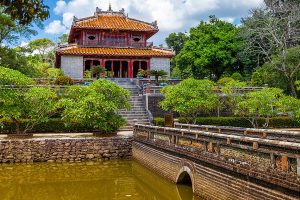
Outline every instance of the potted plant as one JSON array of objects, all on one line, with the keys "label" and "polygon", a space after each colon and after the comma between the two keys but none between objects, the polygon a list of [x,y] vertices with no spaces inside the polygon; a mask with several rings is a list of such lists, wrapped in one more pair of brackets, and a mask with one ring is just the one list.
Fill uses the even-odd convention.
[{"label": "potted plant", "polygon": [[158,86],[158,81],[159,77],[162,77],[167,76],[167,72],[163,70],[150,70],[150,76],[154,76],[155,77],[155,81]]},{"label": "potted plant", "polygon": [[98,80],[101,76],[102,78],[104,73],[105,75],[105,68],[100,66],[94,66],[92,69],[92,76],[97,78]]}]

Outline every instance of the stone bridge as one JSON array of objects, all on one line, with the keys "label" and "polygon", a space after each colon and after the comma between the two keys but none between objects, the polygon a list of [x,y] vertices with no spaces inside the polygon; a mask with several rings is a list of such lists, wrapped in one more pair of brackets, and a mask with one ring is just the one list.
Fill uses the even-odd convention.
[{"label": "stone bridge", "polygon": [[176,124],[174,128],[161,127],[136,124],[134,128],[133,158],[142,164],[174,183],[181,183],[190,182],[195,194],[206,199],[300,199],[300,132],[293,132],[253,129],[243,129],[225,127],[205,126],[194,126],[182,124]]}]

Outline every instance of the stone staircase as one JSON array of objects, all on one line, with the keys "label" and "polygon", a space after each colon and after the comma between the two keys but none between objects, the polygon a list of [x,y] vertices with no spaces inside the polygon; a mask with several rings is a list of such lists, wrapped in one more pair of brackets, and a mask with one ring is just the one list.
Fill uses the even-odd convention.
[{"label": "stone staircase", "polygon": [[121,128],[120,130],[122,131],[129,130],[133,130],[133,126],[135,122],[142,124],[149,125],[150,123],[149,117],[147,112],[144,106],[142,96],[139,96],[139,92],[137,87],[135,84],[131,83],[130,79],[125,79],[119,78],[121,79],[114,79],[112,80],[122,87],[130,91],[131,92],[130,101],[131,109],[127,111],[127,110],[124,109],[120,110],[120,115],[127,121],[127,125],[126,126]]}]

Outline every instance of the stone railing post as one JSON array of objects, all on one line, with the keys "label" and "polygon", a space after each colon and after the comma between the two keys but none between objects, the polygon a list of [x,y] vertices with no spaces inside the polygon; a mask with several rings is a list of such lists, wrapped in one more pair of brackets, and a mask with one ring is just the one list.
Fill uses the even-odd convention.
[{"label": "stone railing post", "polygon": [[300,176],[300,157],[297,157],[297,175]]},{"label": "stone railing post", "polygon": [[281,158],[281,167],[282,171],[287,172],[288,172],[289,168],[289,160],[287,156],[286,155],[282,155]]}]

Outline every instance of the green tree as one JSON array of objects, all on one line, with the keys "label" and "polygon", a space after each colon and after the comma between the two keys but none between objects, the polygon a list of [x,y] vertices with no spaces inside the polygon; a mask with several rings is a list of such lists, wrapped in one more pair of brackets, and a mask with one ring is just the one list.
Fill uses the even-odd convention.
[{"label": "green tree", "polygon": [[48,88],[35,87],[29,88],[26,86],[29,84],[35,84],[31,79],[17,71],[2,67],[0,67],[0,91],[0,121],[10,121],[14,123],[16,127],[16,134],[25,134],[32,129],[32,128],[40,123],[48,121],[50,116],[55,110],[55,102],[56,94]]},{"label": "green tree", "polygon": [[243,25],[240,32],[241,35],[244,39],[244,53],[248,55],[257,55],[252,57],[261,62],[261,58],[263,58],[263,63],[258,64],[261,65],[265,62],[267,62],[277,71],[286,79],[289,86],[291,94],[296,97],[296,91],[294,83],[295,79],[295,75],[299,73],[299,66],[289,64],[289,55],[296,54],[300,51],[295,46],[300,44],[300,40],[298,32],[300,27],[300,11],[299,13],[300,5],[298,1],[286,1],[279,3],[271,0],[267,2],[267,6],[256,9],[252,11],[250,16],[242,20]]},{"label": "green tree", "polygon": [[226,82],[224,86],[222,87],[221,88],[221,92],[226,95],[225,105],[227,105],[227,106],[232,112],[233,113],[238,104],[243,98],[243,92],[244,88],[248,85],[244,82],[236,81],[237,80],[233,80]]},{"label": "green tree", "polygon": [[19,24],[23,25],[27,25],[35,21],[42,21],[48,18],[49,16],[49,7],[45,5],[44,6],[43,0],[33,0],[29,1],[19,0],[2,0],[0,1],[0,5],[2,8],[4,13],[5,13],[10,16],[11,19],[15,21],[16,20]]},{"label": "green tree", "polygon": [[58,43],[58,45],[67,43],[68,41],[68,39],[69,35],[67,34],[62,34],[62,35],[58,37],[57,45]]},{"label": "green tree", "polygon": [[32,52],[37,51],[39,56],[40,56],[43,62],[47,62],[51,63],[55,62],[53,60],[53,55],[51,58],[51,54],[53,54],[55,43],[50,40],[51,39],[45,38],[41,38],[29,42],[28,47],[30,52]]},{"label": "green tree", "polygon": [[79,86],[73,86],[69,88],[66,96],[60,100],[60,105],[63,109],[62,114],[62,119],[66,121],[69,124],[76,123],[81,124],[87,127],[95,129],[105,133],[109,132],[113,132],[125,124],[125,120],[118,114],[119,110],[124,108],[129,109],[129,99],[130,95],[128,91],[120,87],[116,84],[110,81],[102,79],[100,79],[85,87]]},{"label": "green tree", "polygon": [[201,21],[198,26],[190,29],[190,34],[189,38],[185,43],[182,49],[175,59],[176,61],[176,66],[178,66],[181,71],[190,71],[192,76],[195,78],[201,78],[210,77],[215,79],[219,79],[224,72],[231,73],[239,68],[237,58],[238,48],[240,41],[237,40],[238,29],[232,24],[218,19],[211,15],[209,22]]},{"label": "green tree", "polygon": [[17,48],[13,49],[14,48],[3,47],[1,48],[0,49],[0,66],[1,66],[12,69],[17,70],[26,75],[32,77],[39,77],[43,76],[43,71],[45,66],[47,68],[39,59],[33,56],[27,56],[22,52],[18,51]]},{"label": "green tree", "polygon": [[21,36],[27,38],[27,39],[30,38],[31,35],[36,35],[37,33],[37,31],[33,30],[31,26],[32,25],[20,25],[15,21],[13,21],[10,17],[5,14],[2,13],[1,8],[0,9],[0,46],[4,44],[16,44]]},{"label": "green tree", "polygon": [[234,110],[234,112],[236,115],[244,117],[250,121],[254,128],[259,128],[259,119],[264,118],[265,120],[263,126],[266,129],[269,125],[270,118],[275,116],[282,112],[289,113],[293,113],[299,108],[299,104],[298,100],[292,97],[287,97],[283,94],[283,90],[276,88],[265,88],[260,91],[256,91],[247,93],[244,98],[240,101],[238,103]]},{"label": "green tree", "polygon": [[184,43],[188,40],[188,36],[185,34],[181,32],[177,33],[171,33],[165,40],[168,47],[169,48],[173,49],[174,50],[176,55],[180,52],[183,47]]},{"label": "green tree", "polygon": [[196,80],[191,78],[183,81],[176,85],[172,86],[167,86],[163,88],[161,92],[165,96],[164,100],[160,102],[160,106],[167,111],[173,111],[179,113],[180,115],[188,120],[188,118],[192,118],[193,122],[196,123],[196,117],[202,112],[206,112],[210,111],[215,108],[218,101],[217,95],[213,92],[213,88],[214,82],[207,80]]}]

